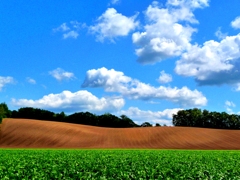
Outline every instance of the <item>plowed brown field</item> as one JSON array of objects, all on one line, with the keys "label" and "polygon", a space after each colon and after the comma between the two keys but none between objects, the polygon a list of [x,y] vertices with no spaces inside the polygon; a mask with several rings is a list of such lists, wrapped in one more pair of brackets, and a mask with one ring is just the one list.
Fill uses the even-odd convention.
[{"label": "plowed brown field", "polygon": [[104,128],[98,127],[55,122],[20,119],[4,119],[1,126],[0,143],[0,147],[11,148],[125,148],[158,149],[240,149],[240,130],[222,130],[198,128],[176,127],[166,127],[132,128]]}]

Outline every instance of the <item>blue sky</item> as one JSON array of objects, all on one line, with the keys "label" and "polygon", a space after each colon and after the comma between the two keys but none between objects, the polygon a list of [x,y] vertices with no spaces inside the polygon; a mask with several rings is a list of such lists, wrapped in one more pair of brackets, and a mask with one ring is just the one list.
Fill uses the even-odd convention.
[{"label": "blue sky", "polygon": [[29,106],[57,112],[63,111],[68,114],[81,111],[87,111],[97,114],[102,114],[107,112],[117,115],[125,114],[139,124],[146,121],[156,123],[171,125],[172,114],[181,109],[198,108],[231,113],[239,113],[240,99],[240,23],[239,0],[223,1],[211,0],[194,0],[128,1],[124,0],[80,1],[50,1],[46,0],[24,1],[2,0],[0,6],[0,98],[0,102],[6,102],[11,110]]}]

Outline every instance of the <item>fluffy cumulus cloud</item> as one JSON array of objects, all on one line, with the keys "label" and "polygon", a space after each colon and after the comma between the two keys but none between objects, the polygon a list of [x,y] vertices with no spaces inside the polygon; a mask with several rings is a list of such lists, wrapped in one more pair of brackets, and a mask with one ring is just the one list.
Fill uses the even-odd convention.
[{"label": "fluffy cumulus cloud", "polygon": [[231,22],[231,26],[236,29],[240,29],[240,16],[239,16],[235,18],[236,19]]},{"label": "fluffy cumulus cloud", "polygon": [[97,23],[93,26],[90,26],[89,29],[90,32],[97,35],[96,36],[96,37],[98,41],[102,42],[106,39],[108,39],[113,42],[116,37],[122,36],[126,36],[128,35],[130,31],[134,30],[138,25],[139,23],[136,21],[135,20],[137,16],[137,14],[131,17],[127,17],[119,13],[113,8],[109,8],[97,19]]},{"label": "fluffy cumulus cloud", "polygon": [[132,99],[149,100],[147,101],[159,99],[162,100],[167,100],[178,104],[182,106],[192,107],[193,106],[201,106],[206,105],[207,101],[206,97],[200,92],[196,90],[191,90],[186,87],[179,88],[173,87],[175,88],[161,86],[157,87],[154,87],[148,84],[146,84],[130,77],[124,75],[124,73],[119,71],[115,71],[114,69],[109,70],[103,67],[99,69],[94,69],[87,71],[85,80],[81,87],[100,87],[104,88],[108,92],[115,92],[119,93],[123,96]]},{"label": "fluffy cumulus cloud", "polygon": [[65,80],[69,80],[75,78],[74,74],[72,72],[68,72],[60,68],[58,68],[54,70],[49,72],[49,74],[55,78],[56,80],[60,81]]},{"label": "fluffy cumulus cloud", "polygon": [[[172,125],[172,115],[177,113],[180,109],[177,108],[173,109],[166,109],[163,111],[156,111],[156,112],[147,110],[149,111],[140,110],[139,108],[135,107],[130,107],[129,109],[125,110],[121,110],[120,113],[126,115],[136,122],[137,124],[141,124],[145,122],[149,122],[153,124],[154,124],[158,123],[162,125],[164,124],[168,125]],[[150,120],[152,121],[149,121]]]},{"label": "fluffy cumulus cloud", "polygon": [[4,86],[8,84],[12,84],[14,81],[14,79],[13,78],[9,76],[5,77],[0,76],[0,92]]},{"label": "fluffy cumulus cloud", "polygon": [[59,111],[72,112],[82,111],[99,112],[109,112],[116,111],[122,108],[125,104],[124,99],[123,99],[119,97],[99,98],[90,93],[90,92],[84,90],[82,91],[72,92],[68,91],[64,91],[58,94],[51,94],[43,96],[42,98],[37,100],[25,99],[12,99],[13,106],[14,105],[20,107],[31,107],[47,109]]},{"label": "fluffy cumulus cloud", "polygon": [[172,76],[169,74],[165,73],[165,71],[161,71],[160,74],[159,78],[158,79],[159,82],[162,83],[168,83],[172,81]]},{"label": "fluffy cumulus cloud", "polygon": [[175,70],[177,74],[185,76],[193,76],[200,85],[213,85],[230,84],[234,85],[239,86],[240,80],[240,34],[234,36],[228,36],[219,42],[212,40],[205,42],[203,46],[197,45],[192,46],[190,49],[181,56],[180,60],[177,61]]},{"label": "fluffy cumulus cloud", "polygon": [[193,13],[194,9],[198,8],[202,8],[208,6],[208,0],[195,0],[191,1],[187,0],[168,0],[166,4],[166,8],[159,7],[157,2],[155,1],[149,6],[145,12],[147,23],[144,27],[144,32],[135,32],[132,36],[133,43],[138,47],[136,50],[136,54],[138,57],[138,62],[145,64],[153,64],[162,60],[165,59],[181,55],[182,51],[183,52],[191,46],[191,42],[190,44],[192,34],[197,31],[188,24],[199,22],[195,18]]}]

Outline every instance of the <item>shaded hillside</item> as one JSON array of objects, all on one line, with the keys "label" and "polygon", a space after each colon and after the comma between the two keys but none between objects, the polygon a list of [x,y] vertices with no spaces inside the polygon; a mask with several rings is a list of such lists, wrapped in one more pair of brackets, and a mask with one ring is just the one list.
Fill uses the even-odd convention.
[{"label": "shaded hillside", "polygon": [[236,130],[220,130],[212,129],[177,127],[156,127],[134,128],[106,128],[66,123],[32,120],[31,121],[23,119],[4,119],[2,125],[0,147],[32,148],[138,148],[171,149],[240,149],[240,131]]}]

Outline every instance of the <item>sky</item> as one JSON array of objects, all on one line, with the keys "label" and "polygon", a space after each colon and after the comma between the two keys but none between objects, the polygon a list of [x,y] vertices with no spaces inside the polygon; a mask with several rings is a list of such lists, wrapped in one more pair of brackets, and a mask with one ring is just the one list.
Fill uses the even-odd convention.
[{"label": "sky", "polygon": [[146,0],[142,1],[128,0],[95,0],[87,1],[65,0],[58,1],[40,0],[29,1],[23,0],[1,0],[0,9],[0,102],[6,102],[10,110],[16,110],[22,107],[31,107],[49,110],[57,113],[62,111],[68,114],[88,111],[97,115],[109,113],[119,116],[125,114],[138,124],[145,122],[172,125],[172,115],[183,109],[197,108],[220,112],[239,114],[240,100],[239,96],[240,90],[240,1],[236,0],[227,1],[223,0],[164,0],[154,1]]}]

